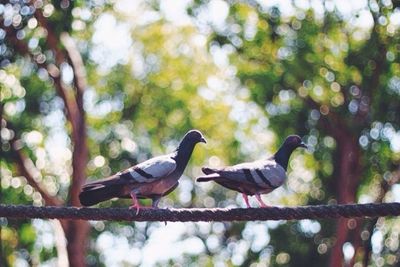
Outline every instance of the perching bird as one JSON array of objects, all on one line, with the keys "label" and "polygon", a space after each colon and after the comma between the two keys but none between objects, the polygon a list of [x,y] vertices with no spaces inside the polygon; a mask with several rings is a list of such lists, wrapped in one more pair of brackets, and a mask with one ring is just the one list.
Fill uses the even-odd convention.
[{"label": "perching bird", "polygon": [[89,183],[83,186],[82,191],[79,196],[81,204],[85,206],[90,206],[115,197],[122,198],[132,198],[133,202],[132,208],[136,208],[137,214],[141,208],[137,198],[148,198],[152,199],[152,208],[157,208],[159,202],[162,196],[166,195],[173,191],[178,185],[178,181],[185,169],[196,144],[200,142],[207,143],[201,132],[194,130],[190,130],[184,137],[176,150],[172,153],[166,155],[155,157],[117,173],[110,177]]},{"label": "perching bird", "polygon": [[268,159],[255,161],[217,169],[203,167],[202,172],[207,175],[196,178],[198,182],[214,181],[219,184],[225,187],[236,191],[241,192],[247,207],[251,207],[248,200],[248,195],[255,195],[258,201],[262,207],[268,207],[261,199],[260,194],[269,193],[283,184],[286,178],[286,171],[291,153],[298,147],[307,147],[302,141],[300,137],[296,135],[292,135],[287,137],[284,143],[274,155]]}]

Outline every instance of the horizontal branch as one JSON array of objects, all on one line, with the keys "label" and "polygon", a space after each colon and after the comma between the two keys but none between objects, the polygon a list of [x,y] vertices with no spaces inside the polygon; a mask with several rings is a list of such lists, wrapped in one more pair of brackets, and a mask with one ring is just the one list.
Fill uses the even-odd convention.
[{"label": "horizontal branch", "polygon": [[56,207],[48,206],[44,207],[5,205],[0,205],[0,217],[23,219],[35,218],[50,219],[93,220],[137,221],[170,221],[174,222],[203,221],[250,221],[257,220],[261,221],[270,220],[291,220],[344,217],[348,218],[355,217],[367,217],[400,216],[400,203],[382,203],[380,204],[359,204],[337,205],[325,205],[315,206],[293,207],[243,208],[226,209],[222,208],[206,209],[202,208],[180,209],[142,209],[136,216],[136,210],[125,208],[89,208],[67,207]]}]

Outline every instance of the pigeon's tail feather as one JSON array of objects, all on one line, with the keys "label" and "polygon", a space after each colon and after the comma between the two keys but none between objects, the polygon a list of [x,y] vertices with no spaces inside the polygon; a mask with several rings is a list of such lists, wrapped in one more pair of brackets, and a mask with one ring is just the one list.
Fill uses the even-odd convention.
[{"label": "pigeon's tail feather", "polygon": [[216,173],[220,170],[216,169],[215,169],[207,167],[202,167],[202,172],[207,175],[214,174],[212,173]]},{"label": "pigeon's tail feather", "polygon": [[207,175],[205,176],[201,176],[196,179],[197,182],[205,182],[214,180],[219,178],[220,176],[218,174],[214,173],[214,174]]},{"label": "pigeon's tail feather", "polygon": [[80,202],[84,206],[91,206],[103,201],[105,201],[115,197],[120,197],[121,192],[123,188],[123,184],[120,183],[120,179],[112,177],[100,180],[87,184],[82,187],[82,191],[79,195]]},{"label": "pigeon's tail feather", "polygon": [[206,176],[202,176],[204,177],[199,177],[195,180],[198,182],[205,182],[213,180],[214,179]]},{"label": "pigeon's tail feather", "polygon": [[93,189],[86,191],[82,191],[79,196],[80,201],[83,206],[91,206],[103,201],[105,201],[115,197],[118,197],[120,191],[120,187],[112,186],[114,187],[105,187],[94,189]]}]

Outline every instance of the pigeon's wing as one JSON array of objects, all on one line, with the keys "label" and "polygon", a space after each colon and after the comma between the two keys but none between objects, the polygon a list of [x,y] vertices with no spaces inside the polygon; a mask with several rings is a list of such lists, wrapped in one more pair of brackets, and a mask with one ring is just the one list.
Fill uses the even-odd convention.
[{"label": "pigeon's wing", "polygon": [[113,175],[107,178],[94,181],[83,186],[79,197],[82,205],[86,206],[90,206],[103,201],[116,197],[130,197],[129,193],[133,187],[138,187],[144,184],[150,183],[157,180],[166,177],[176,169],[176,162],[170,157],[173,155],[166,155],[153,158],[120,172]]},{"label": "pigeon's wing", "polygon": [[158,156],[143,162],[127,169],[117,174],[124,180],[128,180],[131,183],[149,183],[153,182],[158,179],[161,179],[166,177],[176,169],[176,161],[169,155],[162,156]]},{"label": "pigeon's wing", "polygon": [[213,180],[217,182],[222,181],[227,188],[230,182],[232,186],[236,187],[239,185],[242,187],[253,187],[261,189],[269,189],[273,190],[281,185],[286,177],[284,169],[272,159],[252,162],[244,163],[220,169],[213,169],[205,168],[205,172],[207,175],[202,177],[201,181]]}]

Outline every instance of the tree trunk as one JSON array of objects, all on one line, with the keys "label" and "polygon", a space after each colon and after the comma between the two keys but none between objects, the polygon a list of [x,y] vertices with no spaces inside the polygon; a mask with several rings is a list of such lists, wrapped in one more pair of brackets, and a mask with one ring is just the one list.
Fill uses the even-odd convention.
[{"label": "tree trunk", "polygon": [[[338,145],[338,158],[339,160],[336,167],[337,173],[337,199],[339,204],[347,204],[356,202],[356,192],[361,175],[362,168],[361,167],[361,153],[357,138],[345,133],[344,129],[339,136],[336,136],[336,140]],[[331,253],[329,266],[333,267],[344,266],[344,256],[342,250],[343,245],[346,241],[350,241],[349,236],[351,229],[355,230],[354,236],[360,236],[357,232],[361,228],[357,224],[361,223],[361,220],[357,220],[344,218],[337,219],[336,234],[336,240]]]},{"label": "tree trunk", "polygon": [[[79,199],[79,193],[86,176],[86,167],[88,155],[88,151],[86,139],[86,132],[83,109],[80,111],[81,116],[79,119],[79,129],[75,133],[73,160],[73,182],[70,189],[69,203],[73,206],[81,206]],[[67,229],[64,229],[66,235],[68,256],[70,264],[70,266],[78,267],[82,267],[86,266],[86,256],[88,237],[90,229],[88,221],[78,220],[76,221],[69,221]]]},{"label": "tree trunk", "polygon": [[[55,62],[47,61],[39,63],[34,60],[35,56],[24,41],[16,36],[19,29],[12,26],[5,27],[7,33],[7,37],[21,55],[28,56],[40,67],[47,69],[50,76],[52,78],[55,89],[64,102],[66,118],[71,125],[71,131],[70,135],[73,145],[72,169],[73,169],[68,201],[62,201],[49,195],[47,191],[38,183],[32,177],[30,171],[34,165],[24,166],[31,161],[24,160],[23,154],[19,149],[15,149],[21,159],[19,163],[28,181],[44,198],[46,205],[64,206],[65,204],[73,206],[80,206],[79,193],[86,178],[86,165],[88,161],[88,152],[86,131],[85,112],[83,106],[83,94],[86,87],[85,65],[73,39],[66,33],[60,33],[52,22],[43,13],[43,8],[36,8],[33,14],[39,25],[46,30],[45,44],[42,49],[51,51],[54,56]],[[67,247],[69,262],[71,266],[81,267],[86,266],[85,262],[87,247],[87,240],[89,232],[89,223],[86,221],[74,221],[60,220],[67,242]],[[61,66],[66,63],[71,64],[74,74],[74,82],[71,91],[61,80],[60,72]],[[33,0],[30,4],[36,4],[37,0]],[[51,71],[55,69],[58,71]]]},{"label": "tree trunk", "polygon": [[86,221],[78,220],[74,221],[70,220],[68,224],[68,228],[66,232],[64,229],[66,235],[67,243],[68,258],[69,260],[70,266],[75,267],[81,267],[86,266],[86,262],[87,240],[90,229],[89,223]]}]

